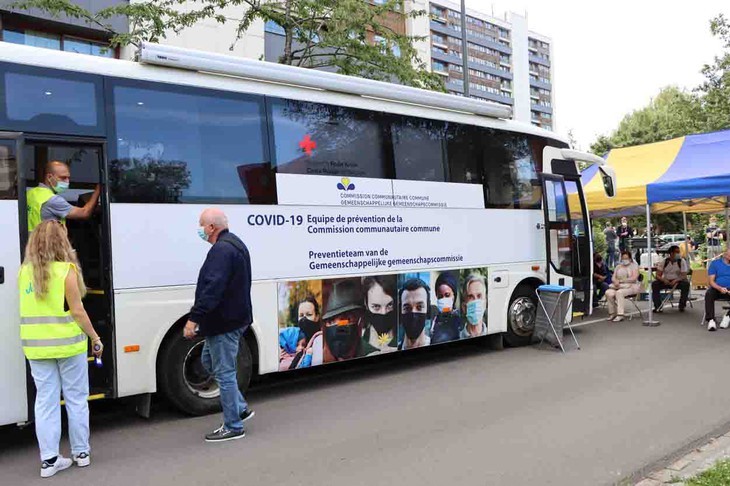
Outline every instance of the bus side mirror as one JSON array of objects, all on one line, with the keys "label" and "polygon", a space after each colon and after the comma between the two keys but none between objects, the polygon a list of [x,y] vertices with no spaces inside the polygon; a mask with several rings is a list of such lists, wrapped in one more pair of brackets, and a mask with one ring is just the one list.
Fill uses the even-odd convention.
[{"label": "bus side mirror", "polygon": [[601,175],[605,193],[607,197],[612,198],[616,195],[616,176],[615,171],[612,167],[608,166],[600,166],[599,169]]}]

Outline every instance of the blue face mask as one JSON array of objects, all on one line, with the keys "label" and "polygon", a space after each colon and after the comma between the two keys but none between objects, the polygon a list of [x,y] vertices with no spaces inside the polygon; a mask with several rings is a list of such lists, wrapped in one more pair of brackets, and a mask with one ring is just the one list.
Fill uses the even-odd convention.
[{"label": "blue face mask", "polygon": [[206,234],[204,229],[203,227],[199,227],[198,230],[198,236],[203,240],[207,242],[209,241],[209,235]]},{"label": "blue face mask", "polygon": [[58,181],[54,187],[53,188],[53,189],[56,194],[60,194],[64,192],[69,189],[69,182],[59,181]]},{"label": "blue face mask", "polygon": [[466,306],[466,316],[468,323],[472,325],[476,325],[482,319],[485,309],[484,302],[481,300],[473,300],[475,301],[468,302]]}]

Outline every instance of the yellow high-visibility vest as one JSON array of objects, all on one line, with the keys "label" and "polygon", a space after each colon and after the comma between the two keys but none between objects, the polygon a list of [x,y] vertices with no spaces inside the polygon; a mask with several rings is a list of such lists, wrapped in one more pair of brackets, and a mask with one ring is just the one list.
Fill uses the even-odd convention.
[{"label": "yellow high-visibility vest", "polygon": [[34,290],[32,265],[24,263],[19,273],[20,313],[20,333],[24,354],[29,359],[55,359],[66,358],[87,352],[87,337],[76,322],[70,312],[64,310],[65,292],[65,280],[71,268],[76,268],[73,264],[64,262],[53,262],[51,266],[47,293],[43,299],[38,299]]},{"label": "yellow high-visibility vest", "polygon": [[[31,233],[42,221],[41,211],[43,205],[56,194],[49,188],[40,186],[31,189],[26,192],[28,220],[28,229]],[[65,224],[65,219],[61,219],[60,223]]]}]

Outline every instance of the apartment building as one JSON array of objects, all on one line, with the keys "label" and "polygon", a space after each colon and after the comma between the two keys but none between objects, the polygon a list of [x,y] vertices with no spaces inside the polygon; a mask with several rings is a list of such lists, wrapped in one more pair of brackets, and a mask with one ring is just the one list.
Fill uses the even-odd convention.
[{"label": "apartment building", "polygon": [[[551,129],[555,129],[552,44],[549,38],[528,30],[527,18],[511,13],[502,20],[467,8],[466,15],[466,32],[462,32],[460,5],[449,0],[408,0],[405,5],[405,13],[393,13],[383,20],[393,31],[426,38],[415,45],[421,59],[429,63],[433,71],[443,76],[449,92],[495,102],[511,106],[516,120]],[[2,40],[41,47],[110,57],[131,58],[133,49],[108,49],[109,33],[102,28],[90,26],[78,19],[54,18],[37,12],[23,13],[9,11],[6,7],[13,0],[0,0],[0,33]],[[222,25],[211,18],[161,41],[166,44],[230,54],[276,62],[284,50],[284,31],[273,22],[254,21],[241,40],[232,45],[236,35],[237,19],[243,7],[236,7],[222,13],[231,21]],[[121,0],[76,0],[78,4],[93,11],[115,4]],[[128,31],[124,19],[113,19],[111,23],[113,29],[119,32]],[[427,10],[431,15],[413,18],[405,14],[415,10]],[[371,32],[366,41],[375,43],[383,41]],[[468,87],[464,85],[465,69],[469,80]],[[465,64],[463,52],[466,47],[467,53]],[[367,0],[377,4],[383,0]]]},{"label": "apartment building", "polygon": [[[512,13],[503,20],[467,8],[465,22],[462,22],[461,5],[444,0],[430,1],[429,9],[430,15],[429,35],[431,46],[431,70],[442,75],[449,92],[462,96],[466,95],[511,106],[514,112],[514,119],[552,130],[555,126],[553,107],[553,92],[552,43],[548,37],[528,30],[526,17]],[[464,49],[466,49],[466,63],[464,57]],[[468,77],[468,86],[464,85]],[[462,27],[465,23],[465,33]]]}]

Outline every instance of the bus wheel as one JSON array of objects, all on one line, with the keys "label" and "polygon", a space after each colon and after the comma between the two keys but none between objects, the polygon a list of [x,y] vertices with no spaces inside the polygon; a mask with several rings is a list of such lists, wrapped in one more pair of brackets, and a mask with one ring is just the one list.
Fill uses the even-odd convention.
[{"label": "bus wheel", "polygon": [[[202,338],[191,340],[184,339],[181,330],[170,335],[163,344],[158,359],[158,388],[170,401],[176,408],[185,413],[193,415],[204,415],[220,411],[220,390],[213,376],[206,371],[202,364],[201,356],[204,342]],[[241,338],[238,359],[238,380],[239,388],[243,391],[247,390],[253,371],[253,362],[251,352],[245,340]]]},{"label": "bus wheel", "polygon": [[535,328],[537,312],[537,300],[535,289],[528,285],[519,285],[513,293],[508,309],[507,322],[508,320],[507,332],[504,337],[507,345],[511,347],[525,346],[531,342],[531,338]]}]

